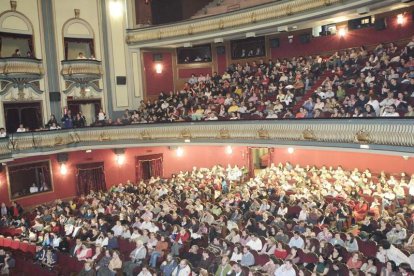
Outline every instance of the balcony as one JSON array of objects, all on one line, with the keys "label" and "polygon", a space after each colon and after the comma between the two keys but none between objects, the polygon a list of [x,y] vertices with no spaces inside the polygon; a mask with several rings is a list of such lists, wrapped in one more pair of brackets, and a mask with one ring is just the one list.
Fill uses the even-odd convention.
[{"label": "balcony", "polygon": [[103,74],[102,65],[101,61],[89,59],[78,59],[74,60],[65,60],[61,61],[62,68],[61,70],[61,74],[67,83],[67,87],[64,91],[65,94],[69,93],[72,89],[76,88],[80,88],[81,97],[85,97],[86,93],[86,88],[91,87],[96,91],[100,92],[103,90],[99,88],[99,86],[97,82],[101,79]]},{"label": "balcony", "polygon": [[386,151],[395,153],[414,153],[414,119],[329,119],[249,121],[215,122],[150,124],[76,129],[13,134],[6,138],[0,138],[0,163],[17,158],[39,154],[49,154],[66,151],[124,147],[140,147],[158,145],[168,146],[182,144],[189,138],[190,144],[241,144],[267,146],[288,145],[322,148],[332,148],[354,150],[360,150],[362,144],[372,152],[379,151]]},{"label": "balcony", "polygon": [[11,88],[18,88],[18,100],[23,100],[25,97],[24,88],[31,88],[38,94],[44,93],[41,91],[37,82],[43,78],[44,73],[42,60],[32,58],[18,57],[8,57],[6,58],[0,58],[0,80],[2,83],[0,93],[0,95],[4,95],[8,93]]}]

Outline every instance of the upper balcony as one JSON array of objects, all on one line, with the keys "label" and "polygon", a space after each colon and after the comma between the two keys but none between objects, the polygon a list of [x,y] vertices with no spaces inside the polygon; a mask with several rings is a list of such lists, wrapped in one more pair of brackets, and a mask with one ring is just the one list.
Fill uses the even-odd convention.
[{"label": "upper balcony", "polygon": [[53,131],[43,131],[27,133],[16,133],[4,138],[0,138],[0,163],[18,158],[42,154],[49,154],[67,151],[124,147],[138,147],[158,145],[163,145],[167,146],[185,144],[233,144],[266,146],[291,145],[321,148],[334,148],[342,150],[355,150],[368,149],[373,152],[385,151],[394,154],[414,155],[414,119],[410,118],[404,119],[384,118],[382,119],[328,119],[239,121],[204,122],[192,123],[151,124],[105,127],[94,127]]},{"label": "upper balcony", "polygon": [[70,91],[75,87],[79,87],[81,91],[81,95],[86,94],[85,89],[91,86],[97,91],[102,91],[99,87],[95,82],[100,80],[103,74],[102,63],[101,61],[90,59],[77,59],[73,60],[65,60],[61,61],[62,69],[61,68],[61,74],[66,82],[70,83],[64,93],[68,93]]},{"label": "upper balcony", "polygon": [[[361,1],[339,0],[293,0],[291,1],[272,2],[248,8],[242,8],[228,11],[214,15],[195,18],[171,24],[150,26],[141,28],[127,30],[127,42],[130,46],[139,45],[139,47],[159,47],[157,46],[200,40],[213,39],[219,36],[231,36],[244,34],[247,32],[261,30],[270,30],[274,34],[277,27],[301,23],[318,18],[331,18],[336,17],[338,13],[343,14],[347,12],[354,11],[362,6],[376,5],[376,8],[384,8],[385,3],[373,0]],[[399,1],[390,0],[391,4],[399,3]],[[356,13],[352,16],[358,16]],[[224,7],[216,7],[219,9]]]},{"label": "upper balcony", "polygon": [[19,91],[19,98],[24,98],[24,94],[23,90],[25,87],[29,87],[39,94],[43,92],[39,88],[35,83],[43,78],[44,72],[42,60],[38,59],[23,57],[8,57],[4,58],[0,58],[0,81],[5,83],[0,91],[0,95],[6,94],[12,87],[16,88],[17,87]]}]

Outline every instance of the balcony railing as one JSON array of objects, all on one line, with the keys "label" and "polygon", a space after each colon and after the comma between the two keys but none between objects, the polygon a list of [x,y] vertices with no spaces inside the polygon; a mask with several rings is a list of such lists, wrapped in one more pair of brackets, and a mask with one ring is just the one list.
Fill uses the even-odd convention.
[{"label": "balcony railing", "polygon": [[0,91],[0,95],[5,95],[12,88],[18,88],[18,97],[23,100],[24,97],[24,88],[31,87],[36,93],[40,94],[43,93],[36,82],[43,78],[44,73],[42,60],[32,58],[20,57],[8,57],[6,58],[0,58],[0,79],[3,83],[2,87],[4,88]]},{"label": "balcony railing", "polygon": [[[128,30],[127,35],[127,43],[131,45],[146,42],[163,40],[181,37],[189,37],[200,34],[211,33],[219,31],[235,31],[239,27],[245,27],[249,24],[257,28],[257,23],[274,22],[279,19],[304,12],[315,11],[324,7],[336,4],[341,4],[345,0],[293,0],[291,1],[285,1],[278,3],[265,4],[260,6],[241,10],[209,17],[193,19],[173,24],[154,26],[145,28]],[[336,5],[340,8],[342,6]]]},{"label": "balcony railing", "polygon": [[327,147],[359,149],[362,144],[369,146],[370,150],[375,150],[414,153],[414,119],[391,119],[341,119],[291,120],[257,121],[209,122],[189,123],[153,124],[87,128],[14,134],[0,140],[0,162],[16,158],[42,153],[53,153],[77,149],[81,150],[114,147],[131,147],[155,145],[167,145],[183,143],[185,139],[190,139],[191,143],[198,144],[226,144],[230,143],[268,145],[295,145],[319,147]]},{"label": "balcony railing", "polygon": [[96,82],[100,80],[103,74],[102,65],[101,61],[89,59],[77,59],[75,60],[65,60],[61,61],[62,68],[61,70],[61,74],[68,83],[66,90],[64,90],[64,93],[69,93],[73,88],[78,87],[81,91],[81,95],[85,96],[86,91],[85,89],[89,87],[93,87],[97,91],[103,91],[99,87]]}]

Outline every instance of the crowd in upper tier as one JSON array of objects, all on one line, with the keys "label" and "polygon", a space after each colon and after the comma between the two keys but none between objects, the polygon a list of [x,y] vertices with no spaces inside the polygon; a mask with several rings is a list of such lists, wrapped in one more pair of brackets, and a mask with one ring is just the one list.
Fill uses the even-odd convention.
[{"label": "crowd in upper tier", "polygon": [[[156,100],[141,101],[137,110],[126,110],[121,118],[109,118],[102,108],[95,117],[91,126],[127,125],[133,124],[195,121],[266,119],[323,118],[394,117],[414,117],[414,37],[404,45],[397,45],[393,43],[382,43],[370,50],[363,46],[335,52],[330,56],[305,56],[265,61],[261,59],[255,62],[233,64],[221,75],[216,72],[211,75],[192,75],[180,91],[162,91]],[[44,129],[54,130],[64,128],[79,128],[87,126],[85,115],[80,112],[72,114],[71,110],[66,110],[60,120],[52,114]],[[20,125],[16,132],[27,132],[25,125]],[[0,137],[6,136],[6,129],[0,128]]]},{"label": "crowd in upper tier", "polygon": [[243,169],[217,166],[210,169],[197,169],[176,175],[169,179],[154,179],[134,185],[130,183],[116,185],[106,192],[94,192],[68,202],[58,200],[52,204],[39,206],[32,212],[24,214],[16,203],[9,210],[3,203],[0,209],[2,217],[0,230],[7,228],[20,228],[16,238],[36,243],[38,247],[34,261],[52,270],[64,269],[62,261],[65,256],[84,264],[80,275],[115,275],[122,272],[126,275],[148,276],[153,275],[179,276],[184,275],[273,275],[277,276],[310,275],[412,275],[414,246],[414,211],[408,207],[414,197],[414,175],[374,174],[368,170],[362,171],[355,169],[351,171],[333,167],[295,166],[287,163],[268,167],[255,177],[249,179]]}]

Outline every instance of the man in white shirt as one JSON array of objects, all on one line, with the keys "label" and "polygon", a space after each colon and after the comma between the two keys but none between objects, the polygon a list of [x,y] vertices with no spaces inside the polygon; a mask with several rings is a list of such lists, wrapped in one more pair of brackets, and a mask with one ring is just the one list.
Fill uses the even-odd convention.
[{"label": "man in white shirt", "polygon": [[116,225],[111,229],[114,233],[114,236],[117,237],[122,236],[123,232],[123,228],[121,224],[121,221],[118,220],[116,223]]},{"label": "man in white shirt", "polygon": [[304,245],[304,240],[300,237],[299,232],[295,231],[294,234],[294,235],[290,240],[288,244],[290,248],[294,247],[298,248],[303,249]]},{"label": "man in white shirt", "polygon": [[3,138],[7,136],[7,134],[4,128],[0,128],[0,138]]},{"label": "man in white shirt", "polygon": [[284,264],[277,269],[276,270],[274,274],[274,276],[296,276],[296,272],[294,269],[290,260],[286,260]]},{"label": "man in white shirt", "polygon": [[39,190],[35,183],[33,183],[29,190],[29,191],[32,195],[32,193],[37,193]]},{"label": "man in white shirt", "polygon": [[17,128],[16,132],[26,132],[26,130],[23,125],[24,124],[20,124],[18,130]]},{"label": "man in white shirt", "polygon": [[260,251],[262,249],[263,245],[261,240],[257,237],[253,235],[251,235],[251,239],[247,242],[246,246],[250,247],[253,250]]}]

